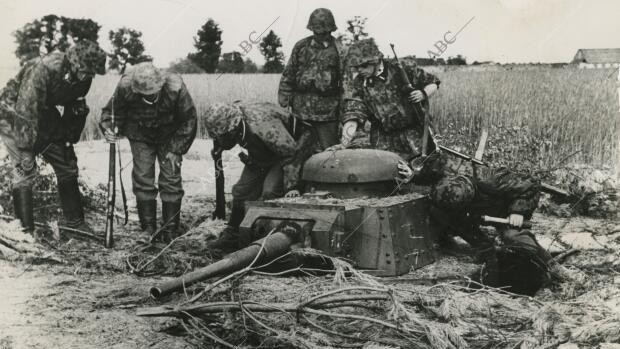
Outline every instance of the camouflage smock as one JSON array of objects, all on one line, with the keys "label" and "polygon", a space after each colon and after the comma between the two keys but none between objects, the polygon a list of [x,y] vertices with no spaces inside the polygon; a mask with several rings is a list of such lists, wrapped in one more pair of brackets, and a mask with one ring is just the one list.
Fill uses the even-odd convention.
[{"label": "camouflage smock", "polygon": [[0,132],[13,137],[16,141],[18,148],[28,151],[38,152],[41,148],[52,142],[67,142],[74,143],[78,141],[85,124],[88,109],[83,100],[78,102],[78,98],[83,97],[88,93],[92,80],[88,79],[80,82],[72,82],[70,78],[70,64],[64,53],[55,52],[40,58],[36,58],[27,62],[21,69],[17,76],[9,81],[0,94]]},{"label": "camouflage smock", "polygon": [[142,100],[142,96],[133,92],[131,86],[131,77],[127,74],[122,76],[113,95],[103,109],[100,123],[102,128],[110,128],[112,121],[112,112],[120,134],[126,136],[129,140],[153,144],[164,144],[167,152],[186,154],[194,140],[197,129],[197,113],[192,99],[181,77],[176,74],[167,74],[165,82],[160,92],[159,98],[156,103],[149,105]]},{"label": "camouflage smock", "polygon": [[[404,85],[395,64],[387,60],[383,60],[384,69],[381,75],[366,79],[360,75],[355,76],[353,80],[344,84],[342,124],[353,120],[362,125],[367,121],[371,121],[370,141],[373,148],[396,152],[407,158],[415,157],[421,154],[421,145],[423,125],[417,120],[406,96],[402,91]],[[419,68],[414,64],[404,66],[404,68],[414,89],[423,90],[425,86],[432,84],[440,85],[439,79]],[[429,104],[427,98],[422,102],[423,112],[428,112]]]},{"label": "camouflage smock", "polygon": [[287,110],[267,102],[240,104],[246,128],[244,137],[240,145],[248,151],[249,162],[261,169],[267,170],[278,163],[282,167],[284,174],[284,187],[286,191],[297,189],[303,164],[312,154],[316,140],[316,136],[311,130],[310,126],[295,117]]},{"label": "camouflage smock", "polygon": [[341,76],[344,55],[342,45],[332,37],[327,47],[317,41],[311,36],[298,41],[294,47],[289,60],[284,70],[279,84],[278,99],[281,106],[290,106],[295,113],[303,120],[324,122],[338,120],[338,113],[341,94]]}]

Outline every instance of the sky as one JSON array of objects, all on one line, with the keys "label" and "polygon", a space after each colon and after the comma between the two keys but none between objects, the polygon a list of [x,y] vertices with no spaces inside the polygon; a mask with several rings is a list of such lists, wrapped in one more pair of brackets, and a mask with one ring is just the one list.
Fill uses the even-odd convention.
[{"label": "sky", "polygon": [[[357,15],[367,17],[367,32],[374,37],[385,55],[390,53],[389,43],[395,43],[399,55],[415,54],[419,57],[428,57],[428,51],[438,52],[435,44],[447,37],[450,41],[441,56],[445,58],[462,53],[470,63],[476,61],[517,62],[569,62],[579,48],[620,48],[620,1],[614,0],[398,0],[304,0],[221,1],[196,0],[0,0],[0,69],[15,69],[19,64],[14,54],[15,46],[12,32],[32,20],[48,14],[78,18],[90,18],[102,25],[99,42],[104,49],[111,49],[107,32],[125,26],[142,31],[147,54],[154,56],[156,66],[164,67],[193,51],[193,37],[208,18],[213,18],[223,31],[223,52],[242,51],[239,45],[253,32],[255,37],[266,29],[272,29],[282,38],[284,55],[288,56],[295,42],[312,33],[306,29],[308,17],[315,8],[324,7],[332,9],[339,31],[344,30],[347,20]],[[260,64],[264,63],[258,47],[254,45],[245,55]]]}]

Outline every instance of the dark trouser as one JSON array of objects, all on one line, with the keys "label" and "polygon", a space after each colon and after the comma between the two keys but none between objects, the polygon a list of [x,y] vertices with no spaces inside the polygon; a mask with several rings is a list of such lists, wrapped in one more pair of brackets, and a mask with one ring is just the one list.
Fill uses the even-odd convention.
[{"label": "dark trouser", "polygon": [[[72,145],[67,146],[61,143],[51,143],[40,150],[39,152],[43,159],[51,165],[57,178],[58,183],[66,182],[76,180],[78,176],[77,158],[74,149]],[[19,165],[22,158],[22,151],[17,146],[14,138],[7,135],[2,135],[2,141],[4,142],[13,166],[12,177],[12,184],[13,188],[26,187],[32,187],[36,174],[36,170],[29,173],[25,173],[21,170]]]},{"label": "dark trouser", "polygon": [[[133,158],[133,169],[132,173],[133,191],[138,201],[149,200],[155,200],[159,189],[160,196],[162,202],[180,202],[184,194],[180,166],[176,173],[173,173],[170,162],[165,158],[166,154],[163,145],[159,144],[149,144],[130,140],[130,144]],[[158,189],[155,185],[155,162],[157,159],[160,171],[158,178]]]},{"label": "dark trouser", "polygon": [[340,141],[338,133],[339,121],[328,121],[324,122],[310,121],[306,121],[312,125],[317,135],[320,149],[318,150],[322,151],[329,147],[339,143]]},{"label": "dark trouser", "polygon": [[245,166],[238,181],[232,188],[233,199],[231,216],[227,224],[233,227],[239,227],[245,215],[245,202],[247,201],[275,199],[284,195],[283,180],[283,171],[278,163],[269,169],[261,169],[254,167]]}]

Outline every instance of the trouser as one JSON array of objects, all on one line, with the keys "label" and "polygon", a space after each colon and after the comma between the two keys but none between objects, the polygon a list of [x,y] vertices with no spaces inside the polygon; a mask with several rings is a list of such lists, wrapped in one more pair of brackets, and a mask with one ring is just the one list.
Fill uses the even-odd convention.
[{"label": "trouser", "polygon": [[[77,158],[74,149],[72,145],[67,146],[62,143],[51,143],[37,151],[42,156],[45,161],[51,165],[57,178],[57,182],[60,183],[76,180],[78,176]],[[15,139],[11,136],[3,134],[0,137],[5,145],[12,164],[12,184],[13,188],[28,187],[32,187],[36,175],[36,171],[32,171],[26,172],[21,169],[21,163],[24,152],[17,147]]]},{"label": "trouser", "polygon": [[[173,172],[170,162],[165,158],[166,154],[163,144],[150,144],[130,140],[130,144],[133,158],[133,169],[132,174],[133,192],[138,201],[147,200],[155,200],[159,191],[161,201],[166,202],[180,202],[184,194],[182,181],[180,165],[176,173]],[[155,185],[155,162],[157,160],[159,165],[158,188]]]},{"label": "trouser", "polygon": [[233,186],[232,190],[233,198],[231,214],[228,225],[235,227],[239,227],[245,215],[245,202],[247,201],[275,199],[284,195],[283,180],[283,172],[281,166],[278,164],[267,169],[263,169],[252,166],[244,166],[240,177],[237,183]]},{"label": "trouser", "polygon": [[329,147],[339,143],[340,141],[338,133],[339,121],[328,121],[324,122],[312,121],[307,121],[314,129],[318,138],[318,143],[319,151],[322,151]]}]

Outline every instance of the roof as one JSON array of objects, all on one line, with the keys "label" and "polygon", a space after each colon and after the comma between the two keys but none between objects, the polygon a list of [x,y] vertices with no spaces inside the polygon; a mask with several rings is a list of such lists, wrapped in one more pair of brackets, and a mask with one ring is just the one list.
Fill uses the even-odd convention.
[{"label": "roof", "polygon": [[579,49],[576,54],[573,60],[573,63],[579,63],[583,62],[588,63],[620,63],[620,47],[615,49]]}]

